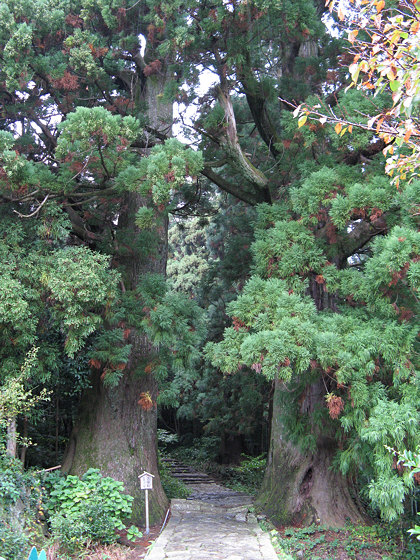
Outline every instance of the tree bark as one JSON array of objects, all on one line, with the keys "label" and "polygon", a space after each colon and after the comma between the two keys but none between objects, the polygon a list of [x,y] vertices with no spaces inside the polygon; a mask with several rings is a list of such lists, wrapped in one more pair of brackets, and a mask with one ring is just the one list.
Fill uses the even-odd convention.
[{"label": "tree bark", "polygon": [[17,451],[17,426],[16,417],[12,417],[9,421],[7,425],[7,432],[6,441],[7,439],[6,448],[6,454],[15,459]]},{"label": "tree bark", "polygon": [[[153,490],[149,494],[149,515],[151,525],[162,519],[169,504],[160,482],[157,464],[157,414],[156,403],[158,391],[157,383],[152,374],[145,373],[144,368],[157,353],[141,330],[132,329],[128,341],[132,346],[131,354],[123,375],[116,387],[106,387],[100,378],[100,372],[94,372],[91,387],[82,399],[78,418],[70,439],[63,463],[63,471],[81,475],[89,468],[99,468],[103,476],[110,476],[124,483],[126,492],[134,497],[131,522],[143,525],[145,520],[144,501],[144,492],[140,490],[139,475],[145,470],[154,475]],[[152,255],[142,249],[139,239],[139,231],[135,224],[136,212],[148,202],[136,193],[127,193],[124,199],[118,221],[118,230],[124,230],[125,237],[131,241],[130,246],[124,245],[124,251],[117,251],[114,261],[123,277],[124,289],[135,291],[142,275],[149,273],[166,274],[168,219],[163,213],[160,217],[160,223],[156,230],[156,244]],[[161,101],[166,81],[165,74],[148,79],[146,90],[142,94],[147,102],[150,126],[157,131],[162,131],[169,137],[172,123],[172,106]],[[151,408],[145,407],[142,395],[150,398]]]},{"label": "tree bark", "polygon": [[[365,521],[350,493],[348,480],[330,467],[337,447],[333,438],[323,433],[317,435],[316,452],[301,452],[297,446],[291,443],[281,419],[283,413],[280,392],[285,389],[281,382],[276,381],[273,402],[273,416],[270,446],[267,467],[262,487],[258,498],[258,502],[271,519],[282,525],[297,524],[309,525],[313,523],[318,523],[332,527],[342,527],[348,519],[355,523],[361,523]],[[312,405],[322,397],[319,384],[310,387]]]},{"label": "tree bark", "polygon": [[[63,465],[63,470],[80,476],[90,468],[99,468],[103,476],[110,476],[124,483],[126,492],[134,497],[132,519],[134,523],[144,524],[144,493],[140,489],[138,476],[145,470],[154,475],[154,487],[149,496],[149,511],[151,523],[159,521],[165,513],[168,503],[160,482],[157,464],[157,414],[156,403],[158,391],[157,383],[152,374],[145,374],[144,369],[147,362],[153,359],[155,352],[145,334],[140,331],[132,331],[128,341],[132,344],[131,356],[120,381],[116,387],[106,387],[100,378],[100,372],[95,372],[92,379],[92,386],[82,400],[76,425],[71,436]],[[167,219],[162,217],[162,226],[157,230],[158,247],[153,257],[145,258],[133,252],[118,257],[118,265],[123,274],[124,284],[127,290],[134,290],[144,273],[158,273],[165,274],[167,253]],[[119,226],[130,231],[135,247],[138,230],[133,224],[136,211],[144,202],[139,195],[131,193],[126,196],[125,209],[120,217]],[[142,394],[150,396],[152,408],[146,408],[139,402]]]},{"label": "tree bark", "polygon": [[138,403],[140,392],[149,393],[155,404],[157,395],[157,385],[152,375],[139,376],[133,372],[126,374],[116,388],[108,388],[103,385],[98,371],[94,376],[92,386],[82,400],[78,422],[72,434],[63,469],[80,476],[90,468],[99,468],[103,476],[110,476],[123,482],[127,493],[134,497],[132,519],[133,523],[144,524],[144,492],[141,491],[138,476],[145,470],[155,475],[153,491],[149,494],[150,521],[152,525],[161,519],[168,504],[159,479],[157,467],[156,416],[156,406],[147,411],[142,409]]}]

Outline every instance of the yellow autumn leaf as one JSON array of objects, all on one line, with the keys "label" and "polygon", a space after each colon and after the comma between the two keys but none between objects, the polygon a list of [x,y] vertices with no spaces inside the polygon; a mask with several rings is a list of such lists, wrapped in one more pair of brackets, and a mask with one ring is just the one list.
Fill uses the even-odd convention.
[{"label": "yellow autumn leaf", "polygon": [[342,125],[343,127],[342,123],[337,123],[334,128],[335,128],[335,132],[339,135],[342,129]]},{"label": "yellow autumn leaf", "polygon": [[397,75],[396,71],[394,67],[391,67],[387,74],[387,78],[391,81],[397,80],[396,79]]},{"label": "yellow autumn leaf", "polygon": [[385,5],[385,4],[384,0],[382,0],[376,4],[376,7],[377,13],[380,13],[384,7]]},{"label": "yellow autumn leaf", "polygon": [[304,115],[300,117],[298,121],[298,126],[299,128],[303,126],[306,123],[307,119],[307,115]]},{"label": "yellow autumn leaf", "polygon": [[343,22],[345,15],[345,14],[343,10],[341,5],[339,5],[337,12],[338,16],[341,22],[342,20]]},{"label": "yellow autumn leaf", "polygon": [[353,125],[349,125],[348,128],[348,132],[351,133],[352,133]]},{"label": "yellow autumn leaf", "polygon": [[420,23],[419,21],[415,21],[411,26],[410,28],[410,32],[414,34],[418,31],[420,27]]},{"label": "yellow autumn leaf", "polygon": [[357,35],[358,35],[358,29],[357,29],[350,31],[348,35],[348,40],[353,44]]}]

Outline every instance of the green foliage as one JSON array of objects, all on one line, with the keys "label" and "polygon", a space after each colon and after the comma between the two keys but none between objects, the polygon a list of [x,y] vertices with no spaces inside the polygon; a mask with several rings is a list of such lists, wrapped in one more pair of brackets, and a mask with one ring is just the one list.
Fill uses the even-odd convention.
[{"label": "green foliage", "polygon": [[[70,475],[56,482],[51,492],[47,507],[57,531],[61,534],[67,546],[74,537],[78,544],[83,544],[87,538],[96,539],[102,542],[110,542],[111,534],[116,529],[124,528],[123,519],[130,516],[133,498],[124,493],[124,484],[109,477],[102,477],[98,469],[90,468],[80,480],[77,476]],[[74,528],[78,535],[72,533],[74,520],[80,518],[80,526]],[[90,523],[94,517],[100,519],[97,524],[92,524],[92,532],[88,534]]]},{"label": "green foliage", "polygon": [[[416,327],[415,322],[419,277],[416,187],[392,191],[374,154],[382,148],[365,131],[352,138],[337,135],[322,123],[297,129],[284,99],[302,101],[310,94],[324,94],[328,105],[344,87],[344,73],[337,63],[339,41],[329,38],[321,18],[323,3],[300,0],[230,2],[214,0],[210,11],[205,3],[83,0],[47,0],[5,0],[0,7],[0,80],[4,87],[0,144],[0,259],[0,334],[1,384],[18,375],[28,349],[39,346],[39,361],[24,391],[46,381],[55,387],[86,385],[87,365],[72,376],[73,365],[88,362],[110,384],[118,383],[129,362],[134,374],[150,373],[169,382],[160,389],[161,403],[179,407],[179,415],[208,429],[215,442],[213,456],[224,437],[255,437],[264,422],[252,417],[267,415],[268,380],[280,379],[289,393],[284,422],[289,436],[316,453],[321,434],[336,441],[339,452],[335,463],[344,473],[363,474],[388,518],[398,514],[401,498],[409,492],[411,482],[398,475],[383,445],[415,449],[418,401]],[[206,194],[218,216],[193,240],[207,246],[194,261],[182,247],[183,265],[173,268],[185,281],[189,296],[181,297],[181,278],[175,280],[177,294],[172,293],[158,274],[139,278],[146,271],[164,270],[166,212],[193,213]],[[171,126],[169,98],[198,105],[188,136],[200,152],[164,136]],[[375,111],[372,96],[352,92],[341,98],[344,114]],[[193,295],[207,311],[210,364],[197,372],[205,322]],[[216,85],[197,97],[201,67],[216,75]],[[210,181],[243,200],[241,205],[215,195],[201,170]],[[130,344],[147,334],[149,355],[134,357]],[[319,403],[302,410],[313,385],[321,386]],[[147,38],[143,57],[140,38]],[[193,277],[195,265],[202,284]]]},{"label": "green foliage", "polygon": [[[416,328],[413,314],[417,304],[418,233],[411,228],[397,225],[370,244],[368,253],[353,255],[354,267],[338,267],[336,257],[342,243],[351,253],[351,235],[343,242],[344,234],[326,225],[323,235],[314,235],[312,224],[334,220],[338,190],[348,206],[340,219],[340,226],[357,233],[359,206],[372,222],[389,210],[401,194],[395,194],[393,203],[389,183],[373,173],[364,184],[354,182],[356,174],[338,169],[337,175],[324,167],[310,175],[291,191],[294,210],[302,215],[302,220],[278,221],[262,205],[253,247],[255,273],[245,285],[240,296],[227,307],[233,325],[225,329],[223,341],[206,345],[207,355],[213,365],[232,375],[245,366],[270,379],[279,378],[289,383],[285,395],[283,424],[287,427],[290,437],[302,448],[315,452],[317,444],[313,432],[313,426],[323,426],[323,432],[334,433],[333,423],[338,422],[335,435],[342,443],[342,450],[337,454],[336,464],[344,473],[363,471],[370,501],[389,520],[402,515],[404,499],[411,492],[412,482],[408,476],[400,476],[384,446],[407,449],[417,446],[418,405],[419,396],[416,378]],[[299,400],[319,375],[326,390],[326,402],[314,407],[311,423],[303,421]],[[318,288],[321,295],[314,296]]]},{"label": "green foliage", "polygon": [[[389,448],[388,450],[394,453],[397,453],[399,457],[399,463],[402,463],[403,466],[408,468],[409,470],[408,476],[411,478],[415,478],[420,472],[420,447],[418,447],[416,451],[406,450],[402,453],[397,452],[393,449]],[[416,525],[407,532],[416,537],[420,541],[420,525]],[[420,512],[417,512],[417,515],[420,515]]]},{"label": "green foliage", "polygon": [[294,221],[278,222],[272,228],[256,233],[256,240],[253,246],[255,266],[254,270],[256,274],[263,276],[285,278],[291,289],[302,290],[301,282],[306,278],[309,271],[316,269],[322,265],[322,252],[314,238],[303,224]]},{"label": "green foliage", "polygon": [[[3,432],[11,420],[16,420],[17,416],[24,413],[28,414],[35,408],[38,403],[49,399],[47,390],[43,388],[38,395],[33,395],[31,390],[25,389],[25,383],[31,374],[36,365],[38,348],[33,348],[28,354],[19,374],[17,377],[8,377],[5,382],[0,388],[0,428]],[[0,454],[4,454],[4,442],[0,431]]]},{"label": "green foliage", "polygon": [[41,536],[40,520],[42,516],[43,502],[43,490],[41,477],[32,471],[23,471],[21,462],[6,455],[0,455],[0,531],[1,553],[9,560],[21,560],[23,554],[28,551],[30,542],[36,542]]},{"label": "green foliage", "polygon": [[186,149],[182,143],[172,138],[165,141],[163,145],[152,148],[149,157],[141,160],[139,168],[142,178],[142,182],[139,186],[140,191],[144,193],[150,192],[153,200],[155,204],[166,204],[170,199],[170,195],[172,191],[178,189],[183,185],[185,181],[194,180],[195,176],[200,172],[203,166],[203,159],[201,153],[190,149]]},{"label": "green foliage", "polygon": [[183,499],[188,498],[191,492],[187,486],[181,481],[171,476],[170,471],[162,461],[159,466],[159,473],[162,486],[168,499],[178,498]]},{"label": "green foliage", "polygon": [[200,466],[198,465],[205,465],[212,462],[215,462],[219,449],[220,441],[219,437],[215,436],[205,436],[193,439],[190,445],[180,446],[171,454],[184,463]]},{"label": "green foliage", "polygon": [[137,287],[135,304],[138,309],[140,301],[142,312],[140,325],[149,338],[155,351],[139,373],[153,373],[161,381],[161,389],[158,401],[163,404],[177,405],[179,401],[179,392],[178,381],[184,377],[189,377],[193,374],[195,365],[200,356],[200,346],[205,334],[206,328],[202,311],[195,301],[182,294],[171,290],[162,275],[154,274],[144,274]]},{"label": "green foliage", "polygon": [[115,177],[118,173],[125,161],[122,155],[130,143],[134,141],[139,134],[139,123],[133,116],[123,117],[115,115],[101,107],[77,107],[59,127],[61,133],[57,145],[57,157],[65,162],[71,161],[72,166],[76,162],[83,164],[83,168],[94,174],[107,172]]},{"label": "green foliage", "polygon": [[157,431],[157,435],[159,448],[164,454],[168,452],[170,448],[175,445],[179,442],[179,436],[164,429],[158,427]]},{"label": "green foliage", "polygon": [[1,457],[0,484],[0,501],[2,508],[7,510],[10,506],[15,504],[19,500],[26,502],[28,506],[33,499],[31,496],[31,492],[28,492],[31,486],[39,486],[31,472],[24,472],[19,461],[11,459],[11,458],[5,455]]},{"label": "green foliage", "polygon": [[139,531],[139,530],[136,526],[132,525],[127,529],[126,537],[127,536],[128,541],[136,541],[136,539],[141,538],[143,535],[143,533]]},{"label": "green foliage", "polygon": [[248,456],[244,454],[242,456],[240,465],[235,467],[230,467],[226,472],[228,479],[228,486],[236,490],[245,492],[251,494],[255,494],[260,488],[265,473],[266,465],[266,455],[265,453],[255,457]]},{"label": "green foliage", "polygon": [[[178,219],[170,230],[170,259],[168,269],[171,281],[179,292],[190,294],[201,305],[207,309],[207,338],[218,339],[226,319],[226,304],[234,299],[249,271],[250,261],[250,246],[253,235],[252,221],[255,217],[255,210],[233,200],[219,196],[213,200],[213,205],[219,208],[218,214],[205,219],[194,218]],[[234,375],[224,375],[221,371],[207,363],[198,363],[189,375],[176,376],[171,383],[170,390],[179,403],[176,410],[177,418],[182,419],[182,445],[189,447],[199,425],[203,437],[197,438],[191,453],[195,458],[197,446],[209,437],[214,439],[210,453],[199,454],[203,462],[212,468],[219,468],[213,461],[236,462],[241,452],[257,453],[266,449],[267,441],[266,427],[268,391],[266,380],[251,370],[245,368]],[[169,413],[164,409],[161,414],[167,423]],[[235,448],[232,441],[239,445],[236,449],[235,456],[230,456]]]},{"label": "green foliage", "polygon": [[137,211],[136,220],[136,225],[141,229],[151,229],[155,224],[155,211],[151,208],[146,207],[142,207]]},{"label": "green foliage", "polygon": [[29,539],[27,535],[18,530],[8,522],[3,520],[0,524],[0,532],[1,552],[4,556],[4,560],[22,560],[22,555],[28,550],[29,544]]},{"label": "green foliage", "polygon": [[102,503],[99,500],[95,502],[91,501],[79,505],[77,512],[72,512],[64,515],[59,511],[51,515],[50,522],[54,540],[58,541],[61,548],[66,551],[73,554],[78,551],[84,546],[94,543],[110,544],[116,541],[115,525],[115,521],[109,514],[109,509]]},{"label": "green foliage", "polygon": [[318,559],[339,557],[348,560],[359,558],[373,559],[379,557],[390,560],[411,560],[410,549],[406,546],[402,547],[399,543],[399,534],[397,528],[388,525],[354,526],[349,524],[345,528],[339,529],[330,528],[320,525],[313,525],[301,528],[288,527],[281,533],[275,530],[271,530],[271,538],[279,558],[286,560],[293,560],[303,556]]},{"label": "green foliage", "polygon": [[209,224],[204,220],[195,217],[184,220],[178,220],[170,225],[169,234],[169,247],[168,276],[175,290],[185,294],[190,294],[194,296],[198,293],[200,286],[209,270],[213,260],[207,247],[206,233]]}]

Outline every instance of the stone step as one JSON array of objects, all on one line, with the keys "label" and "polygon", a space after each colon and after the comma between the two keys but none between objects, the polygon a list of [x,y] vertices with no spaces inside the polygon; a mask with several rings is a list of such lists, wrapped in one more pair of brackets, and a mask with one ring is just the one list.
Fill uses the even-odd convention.
[{"label": "stone step", "polygon": [[206,473],[190,472],[186,472],[180,473],[172,472],[173,477],[187,478],[185,479],[192,478],[201,478],[210,479],[209,475],[205,474]]},{"label": "stone step", "polygon": [[178,461],[173,459],[167,458],[163,458],[162,461],[170,472],[171,476],[181,481],[186,485],[207,484],[215,484],[214,479],[207,474],[196,471],[192,466],[185,465]]},{"label": "stone step", "polygon": [[216,505],[205,501],[199,500],[173,499],[171,501],[171,516],[183,516],[186,514],[196,514],[201,515],[203,514],[236,519],[238,521],[246,521],[251,502],[244,504],[231,504],[227,503],[222,505]]}]

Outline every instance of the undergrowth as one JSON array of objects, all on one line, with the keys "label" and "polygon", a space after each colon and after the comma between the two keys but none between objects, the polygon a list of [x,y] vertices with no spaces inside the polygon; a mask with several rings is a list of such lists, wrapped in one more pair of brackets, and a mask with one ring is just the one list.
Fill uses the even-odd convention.
[{"label": "undergrowth", "polygon": [[[355,526],[350,524],[341,529],[313,525],[301,528],[288,527],[280,530],[272,529],[270,533],[273,544],[280,560],[299,560],[303,558],[307,560],[416,560],[420,554],[420,543],[406,534],[399,526],[390,524],[379,524],[371,526]],[[265,529],[270,528],[266,524]]]},{"label": "undergrowth", "polygon": [[173,458],[207,473],[222,481],[224,485],[235,490],[252,495],[256,494],[262,483],[266,465],[266,454],[262,454],[256,457],[242,454],[240,465],[223,465],[216,462],[214,458],[215,454],[210,448],[213,444],[212,438],[201,438],[194,441],[192,447],[179,447],[173,450],[168,454]]}]

